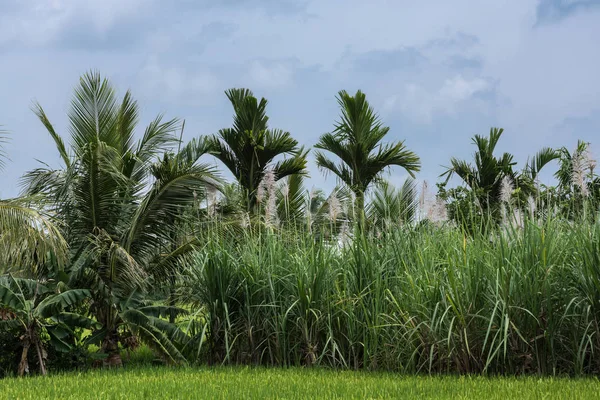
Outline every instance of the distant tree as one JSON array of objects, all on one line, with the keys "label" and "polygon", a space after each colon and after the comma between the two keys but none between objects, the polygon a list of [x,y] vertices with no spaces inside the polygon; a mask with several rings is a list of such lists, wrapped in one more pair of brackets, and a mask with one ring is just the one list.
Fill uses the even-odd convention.
[{"label": "distant tree", "polygon": [[[209,137],[208,141],[211,154],[217,158],[229,169],[244,191],[245,209],[251,214],[257,214],[257,194],[260,184],[269,169],[273,171],[275,181],[291,175],[305,173],[307,152],[298,146],[298,142],[287,132],[277,129],[269,129],[266,112],[267,100],[262,97],[259,101],[249,89],[231,89],[225,92],[234,109],[234,119],[232,128],[221,129],[218,133]],[[278,156],[289,156],[283,160],[275,161]]]},{"label": "distant tree", "polygon": [[401,187],[397,189],[392,186],[389,182],[383,181],[378,184],[373,194],[372,200],[367,206],[367,212],[368,220],[382,231],[384,231],[394,226],[412,223],[415,221],[418,209],[418,192],[416,183],[412,178],[407,178]]},{"label": "distant tree", "polygon": [[337,164],[320,151],[316,151],[316,162],[319,167],[334,174],[355,194],[355,210],[360,221],[364,217],[365,203],[365,193],[372,183],[377,182],[388,168],[392,166],[399,166],[403,168],[412,176],[420,169],[420,159],[416,154],[406,148],[403,142],[397,142],[385,144],[381,142],[389,132],[389,128],[384,126],[377,115],[369,104],[364,93],[359,90],[353,97],[345,91],[340,91],[337,98],[341,111],[341,119],[336,124],[333,132],[323,134],[315,147],[335,155],[341,161]]},{"label": "distant tree", "polygon": [[541,150],[529,161],[521,172],[515,170],[516,163],[512,154],[504,152],[499,158],[494,155],[496,147],[503,133],[503,128],[491,128],[488,138],[477,134],[473,137],[472,141],[477,147],[474,157],[474,165],[467,161],[451,158],[450,165],[441,176],[446,176],[446,184],[456,174],[470,189],[483,213],[497,217],[501,198],[502,181],[505,177],[510,180],[525,198],[533,194],[535,190],[535,183],[542,168],[550,162],[559,156],[553,149],[545,148]]}]

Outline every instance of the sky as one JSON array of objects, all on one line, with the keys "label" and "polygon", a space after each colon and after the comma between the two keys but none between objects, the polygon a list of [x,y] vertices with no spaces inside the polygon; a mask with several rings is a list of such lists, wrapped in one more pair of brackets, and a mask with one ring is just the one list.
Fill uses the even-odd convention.
[{"label": "sky", "polygon": [[[369,0],[21,0],[0,0],[0,125],[11,133],[11,141],[5,146],[11,160],[0,176],[0,199],[19,195],[19,176],[44,162],[58,169],[61,165],[54,143],[30,109],[33,100],[39,101],[59,133],[68,138],[67,113],[72,92],[81,74],[93,69],[110,79],[121,95],[129,88],[142,107],[140,130],[159,113],[186,120],[184,139],[212,133],[231,125],[233,111],[223,91],[234,87],[249,87],[257,97],[267,97],[270,127],[289,131],[302,145],[313,146],[321,134],[331,131],[339,113],[335,96],[341,89],[351,92],[361,89],[390,130],[387,141],[401,140],[422,158],[422,170],[417,177],[433,185],[451,157],[470,158],[474,150],[471,139],[474,134],[487,135],[493,125],[505,130],[497,151],[513,153],[520,166],[542,146],[574,148],[579,138],[592,143],[592,151],[600,148],[600,0]],[[309,162],[310,185],[328,190],[336,184],[335,178],[319,171],[311,158]],[[386,176],[393,184],[400,184],[408,174],[396,167]],[[551,164],[543,177],[549,184],[556,166]],[[206,161],[222,167],[208,155]]]}]

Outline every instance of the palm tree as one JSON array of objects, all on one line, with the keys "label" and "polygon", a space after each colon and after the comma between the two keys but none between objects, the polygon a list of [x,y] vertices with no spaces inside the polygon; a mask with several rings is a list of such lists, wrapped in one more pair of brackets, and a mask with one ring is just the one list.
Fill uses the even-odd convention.
[{"label": "palm tree", "polygon": [[516,163],[512,154],[504,152],[498,159],[494,154],[497,145],[503,133],[503,128],[491,128],[488,138],[477,134],[473,137],[472,141],[477,147],[474,157],[475,161],[474,166],[465,160],[461,160],[451,157],[450,165],[441,176],[447,176],[446,184],[455,173],[468,186],[475,195],[483,211],[494,214],[498,211],[496,205],[500,203],[502,182],[505,177],[509,178],[515,185],[521,189],[524,196],[532,195],[535,190],[535,183],[542,168],[559,156],[553,149],[543,148],[527,163],[523,171],[519,173],[513,169]]},{"label": "palm tree", "polygon": [[[222,129],[216,134],[209,137],[210,151],[217,158],[229,169],[245,192],[245,206],[248,212],[254,215],[257,211],[257,192],[260,184],[268,170],[272,170],[276,181],[290,175],[304,173],[306,166],[306,153],[291,136],[289,132],[268,128],[268,119],[266,112],[267,100],[263,98],[259,101],[249,89],[232,89],[225,92],[235,111],[233,127]],[[274,161],[276,157],[284,155],[289,157],[279,161]]]},{"label": "palm tree", "polygon": [[[21,269],[25,268],[30,272],[37,273],[39,267],[54,257],[59,265],[63,265],[66,259],[67,251],[67,245],[59,230],[50,217],[42,212],[30,207],[32,203],[40,203],[41,198],[18,198],[14,199],[0,200],[0,273],[7,273],[12,266]],[[4,167],[8,157],[2,145],[9,139],[6,131],[0,130],[0,172]]]},{"label": "palm tree", "polygon": [[509,153],[505,153],[499,158],[495,157],[493,153],[500,138],[503,132],[503,128],[491,128],[489,137],[485,137],[480,135],[475,135],[472,141],[477,147],[475,154],[475,166],[464,160],[460,160],[452,157],[450,163],[451,164],[441,176],[447,176],[446,183],[455,174],[460,177],[473,192],[477,192],[477,199],[484,210],[487,210],[491,204],[500,199],[500,191],[502,179],[506,176],[510,178],[514,181],[516,177],[513,167],[517,164],[513,160],[514,156]]},{"label": "palm tree", "polygon": [[371,184],[380,179],[383,172],[391,166],[399,166],[403,168],[412,176],[420,169],[420,159],[416,154],[406,148],[403,142],[398,142],[385,144],[380,143],[389,131],[388,127],[383,126],[379,118],[367,101],[364,92],[358,91],[353,97],[345,91],[340,91],[337,99],[341,109],[341,120],[337,122],[333,132],[323,134],[315,147],[331,153],[339,158],[341,162],[337,164],[320,151],[316,151],[316,160],[319,167],[336,175],[355,194],[355,211],[360,214],[360,220],[364,214],[365,200],[365,193]]},{"label": "palm tree", "polygon": [[137,125],[139,108],[128,91],[119,104],[112,86],[95,71],[81,77],[79,86],[75,90],[69,113],[71,146],[68,151],[63,139],[55,130],[41,106],[36,105],[34,111],[53,138],[64,165],[62,169],[39,168],[27,174],[24,179],[27,194],[44,194],[51,202],[51,211],[61,218],[65,236],[72,247],[68,268],[70,286],[89,288],[92,293],[91,313],[102,326],[93,336],[101,341],[101,351],[108,354],[111,363],[121,364],[118,345],[120,339],[118,327],[126,323],[127,327],[147,339],[168,358],[174,360],[179,356],[170,351],[172,347],[166,335],[146,334],[160,328],[149,318],[124,319],[121,304],[135,293],[143,292],[152,279],[162,279],[171,275],[182,259],[194,251],[195,239],[183,243],[175,242],[172,229],[166,229],[165,224],[172,224],[185,208],[194,203],[194,193],[216,183],[212,169],[197,161],[207,150],[203,140],[192,140],[176,153],[171,150],[179,143],[175,134],[180,122],[175,119],[164,121],[160,115],[148,125],[140,140],[135,140],[134,132]]},{"label": "palm tree", "polygon": [[304,187],[304,177],[300,175],[291,175],[282,182],[277,189],[276,196],[277,218],[283,226],[295,225],[297,228],[301,226],[312,232],[316,239],[324,233],[328,236],[333,237],[338,234],[341,227],[348,219],[348,213],[352,208],[351,193],[344,187],[337,187],[332,190],[328,197],[320,190],[309,192]]}]

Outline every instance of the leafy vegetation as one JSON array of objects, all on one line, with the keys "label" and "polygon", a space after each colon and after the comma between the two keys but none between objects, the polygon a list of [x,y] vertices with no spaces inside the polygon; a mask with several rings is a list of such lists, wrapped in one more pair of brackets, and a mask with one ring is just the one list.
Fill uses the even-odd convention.
[{"label": "leafy vegetation", "polygon": [[[0,338],[11,345],[0,356],[2,374],[45,373],[47,368],[121,366],[140,345],[160,363],[183,365],[254,365],[278,367],[317,366],[338,369],[401,371],[405,373],[583,375],[600,373],[600,218],[600,181],[587,143],[580,142],[574,151],[542,148],[519,171],[510,152],[498,157],[494,151],[504,131],[492,127],[488,137],[475,135],[475,163],[451,158],[446,175],[460,177],[460,186],[448,187],[449,181],[438,183],[439,192],[430,195],[424,183],[422,191],[411,177],[398,189],[383,180],[383,171],[398,165],[411,175],[420,170],[420,159],[401,142],[385,143],[388,131],[360,91],[353,96],[343,91],[337,95],[342,114],[333,132],[324,134],[315,146],[317,166],[336,175],[339,185],[329,193],[305,190],[307,153],[289,133],[267,127],[266,99],[258,100],[247,88],[226,91],[235,111],[233,127],[183,142],[183,122],[157,116],[136,140],[139,107],[129,92],[119,101],[113,87],[95,71],[81,77],[69,110],[69,139],[57,133],[42,107],[36,104],[33,110],[54,141],[63,166],[55,169],[45,165],[23,175],[24,197],[0,201]],[[234,175],[234,182],[226,182],[206,161],[217,157]],[[556,186],[541,185],[539,172],[557,162]],[[375,396],[389,396],[395,388],[385,389],[387,375],[372,375]],[[480,380],[476,394],[492,394],[494,381]],[[89,375],[90,385],[109,386],[98,382],[114,376],[103,372]],[[142,382],[152,388],[153,370],[138,370]],[[276,372],[237,369],[248,378]],[[306,372],[292,372],[294,382],[306,381]],[[172,383],[164,387],[165,396],[178,388]],[[339,397],[347,394],[342,382]],[[68,350],[77,359],[65,359]],[[76,396],[66,388],[64,396]]]}]

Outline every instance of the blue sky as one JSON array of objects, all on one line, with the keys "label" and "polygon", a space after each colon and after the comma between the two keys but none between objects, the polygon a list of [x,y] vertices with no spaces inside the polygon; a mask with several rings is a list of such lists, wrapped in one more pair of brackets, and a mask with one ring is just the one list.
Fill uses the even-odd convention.
[{"label": "blue sky", "polygon": [[[575,146],[577,138],[600,144],[600,0],[511,0],[501,1],[447,0],[415,1],[389,0],[197,0],[0,0],[0,124],[13,135],[7,148],[11,161],[1,177],[0,198],[18,194],[18,178],[41,160],[57,168],[61,164],[51,140],[30,110],[31,100],[38,99],[59,131],[67,135],[66,117],[70,96],[80,74],[97,68],[117,86],[121,93],[130,88],[142,107],[142,122],[146,123],[159,113],[186,119],[186,138],[212,133],[230,125],[232,111],[222,91],[230,87],[247,87],[269,100],[270,126],[290,131],[303,145],[313,145],[320,134],[331,130],[338,113],[335,95],[340,90],[363,90],[390,129],[389,140],[405,140],[406,145],[421,156],[423,165],[419,178],[434,183],[451,156],[468,157],[474,152],[469,140],[474,133],[486,134],[493,125],[506,129],[499,151],[512,151],[521,164],[542,146]],[[336,183],[332,176],[324,177],[311,161],[311,185],[328,189]],[[394,169],[388,179],[399,184],[406,175],[401,169]]]}]

